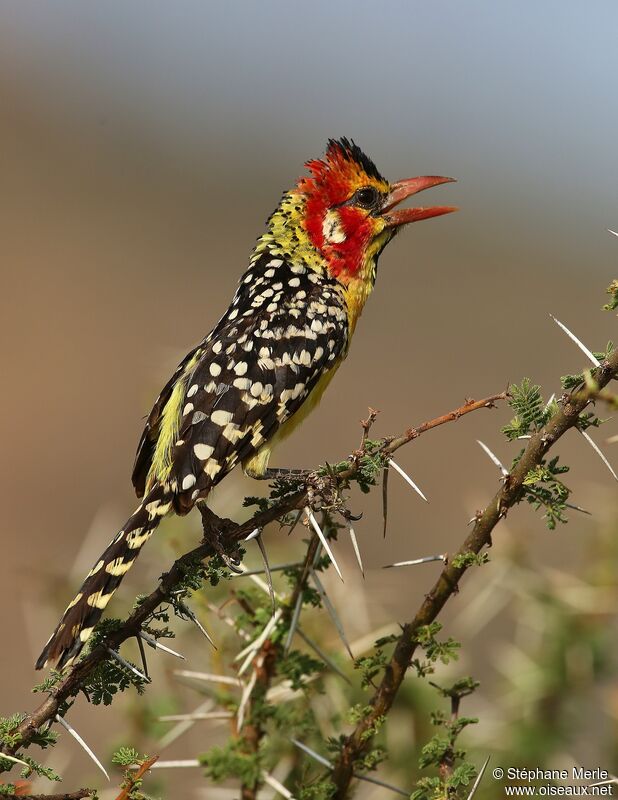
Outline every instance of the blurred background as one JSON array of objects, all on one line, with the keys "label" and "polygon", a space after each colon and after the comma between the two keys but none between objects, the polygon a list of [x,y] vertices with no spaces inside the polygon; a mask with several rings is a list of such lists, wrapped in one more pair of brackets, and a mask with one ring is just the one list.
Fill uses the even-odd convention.
[{"label": "blurred background", "polygon": [[[2,504],[4,517],[0,618],[4,638],[0,666],[0,713],[32,708],[33,662],[75,586],[134,506],[129,477],[143,416],[177,362],[213,325],[227,305],[264,221],[309,159],[320,155],[328,137],[353,137],[391,180],[419,174],[454,175],[460,182],[433,191],[427,202],[461,205],[459,214],[413,226],[388,247],[347,363],[311,420],[277,454],[279,466],[307,466],[340,459],[356,447],[368,405],[381,410],[374,433],[391,434],[528,376],[550,393],[559,390],[559,376],[582,368],[584,357],[549,318],[552,312],[595,350],[615,336],[616,316],[600,313],[604,287],[617,276],[618,240],[606,231],[618,227],[616,41],[618,9],[615,3],[365,2],[104,2],[14,0],[0,4],[0,238],[2,250]],[[431,499],[426,506],[393,473],[390,480],[390,530],[382,541],[379,491],[355,500],[367,576],[355,595],[357,637],[390,620],[409,618],[438,573],[436,565],[383,573],[385,563],[452,550],[463,540],[469,519],[494,493],[500,476],[474,440],[483,439],[507,464],[517,451],[498,432],[511,416],[503,407],[441,428],[401,451],[398,459]],[[467,637],[462,621],[486,586],[509,574],[513,547],[551,597],[557,574],[567,597],[590,563],[604,565],[616,527],[616,484],[591,448],[574,434],[557,450],[573,468],[567,479],[576,503],[594,512],[550,534],[534,513],[518,508],[496,534],[492,563],[474,576],[443,617],[448,633],[464,637],[465,669],[484,681],[466,714],[497,707],[506,693],[504,669],[523,674],[535,659],[528,638],[514,657],[513,625],[487,621]],[[603,682],[587,672],[586,724],[557,751],[591,767],[617,765],[618,686],[611,668]],[[115,615],[151,586],[177,550],[191,547],[200,534],[194,517],[164,525],[113,606]],[[81,704],[75,718],[84,737],[96,743],[106,726],[121,735],[120,706],[94,712]],[[256,487],[238,473],[216,491],[215,510],[241,519],[240,498]],[[612,571],[605,581],[602,628],[616,636],[615,584]],[[67,777],[87,782],[92,767],[66,743]],[[275,555],[286,558],[288,546],[274,529],[267,538]],[[204,732],[183,744],[185,757],[205,748]],[[197,773],[188,781],[186,797],[206,797]],[[338,556],[353,572],[353,555],[343,541]],[[612,423],[592,434],[600,444],[617,429]],[[504,614],[518,611],[513,594],[503,593]],[[605,453],[618,466],[618,449],[607,444]],[[496,736],[488,719],[478,736]],[[543,726],[556,710],[547,705]],[[592,598],[584,613],[600,609]]]}]

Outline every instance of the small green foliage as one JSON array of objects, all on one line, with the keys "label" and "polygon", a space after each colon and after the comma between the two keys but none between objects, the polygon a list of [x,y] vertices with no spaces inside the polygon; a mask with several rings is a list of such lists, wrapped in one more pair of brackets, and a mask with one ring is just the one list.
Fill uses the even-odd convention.
[{"label": "small green foliage", "polygon": [[582,385],[584,383],[585,377],[583,373],[577,374],[568,374],[560,377],[561,384],[564,390],[571,391]]},{"label": "small green foliage", "polygon": [[523,497],[538,510],[544,507],[544,517],[548,529],[552,530],[556,528],[557,523],[566,523],[566,503],[570,495],[570,489],[556,477],[569,471],[569,467],[565,465],[558,465],[559,457],[557,456],[547,463],[544,458],[539,465],[528,472],[523,482]]},{"label": "small green foliage", "polygon": [[423,769],[434,767],[439,775],[421,778],[417,783],[417,787],[411,796],[411,800],[438,800],[462,798],[470,790],[466,789],[474,779],[476,774],[474,765],[466,761],[466,752],[457,744],[457,739],[465,728],[478,722],[477,718],[459,717],[459,708],[462,698],[472,693],[480,685],[470,677],[463,677],[449,687],[444,688],[432,683],[443,698],[450,700],[450,712],[448,716],[442,709],[431,714],[432,724],[440,730],[422,747],[418,766]]},{"label": "small green foliage", "polygon": [[315,674],[323,673],[324,669],[324,664],[305,653],[295,650],[291,650],[279,661],[278,668],[279,672],[291,681],[293,689],[301,689],[309,677]]},{"label": "small green foliage", "polygon": [[17,713],[7,717],[0,717],[0,744],[9,747],[13,747],[20,742],[20,736],[16,731],[20,724],[25,719],[26,715],[21,713]]},{"label": "small green foliage", "polygon": [[[0,784],[0,797],[10,797],[15,796],[17,790],[17,786],[13,784]],[[8,769],[10,767],[4,767],[0,760],[0,768],[4,769]]]},{"label": "small green foliage", "polygon": [[87,648],[88,652],[91,652],[109,636],[119,631],[122,627],[123,621],[118,618],[104,618],[99,621],[88,641]]},{"label": "small green foliage", "polygon": [[598,428],[607,421],[599,418],[593,413],[583,413],[578,416],[577,428],[582,431],[586,430],[591,427]]},{"label": "small green foliage", "polygon": [[[27,716],[19,713],[5,718],[0,718],[0,746],[13,747],[19,744],[20,738],[17,729]],[[44,767],[27,755],[20,753],[17,757],[29,765],[22,768],[22,777],[26,778],[33,774],[39,775],[53,781],[59,781],[60,777],[51,769]],[[37,730],[28,744],[34,744],[44,749],[55,744],[57,740],[55,732],[50,731],[48,726]],[[15,766],[15,762],[0,757],[0,771],[9,771]]]},{"label": "small green foliage", "polygon": [[373,485],[375,486],[378,478],[386,462],[385,456],[379,451],[382,447],[384,443],[380,441],[367,440],[364,445],[364,453],[361,457],[358,464],[358,470],[355,476],[355,479],[359,487],[364,493],[368,493]]},{"label": "small green foliage", "polygon": [[603,306],[603,310],[610,311],[614,310],[618,308],[618,280],[613,280],[611,284],[607,287],[606,291],[610,296],[610,301]]},{"label": "small green foliage", "polygon": [[486,552],[476,553],[468,550],[467,552],[459,554],[453,557],[451,564],[455,569],[466,569],[472,566],[481,566],[489,562],[489,556]]},{"label": "small green foliage", "polygon": [[[278,478],[270,482],[269,487],[270,488],[269,497],[248,496],[243,499],[243,507],[255,507],[258,512],[264,512],[277,505],[287,498],[290,497],[303,487],[305,480],[303,476],[290,475]],[[284,524],[283,519],[279,520]]]},{"label": "small green foliage", "polygon": [[145,762],[149,760],[149,756],[145,755],[141,756],[138,751],[131,747],[120,747],[112,756],[113,763],[125,768],[121,788],[125,790],[128,800],[149,800],[147,796],[141,792],[143,778],[130,768],[134,765],[141,767]]},{"label": "small green foliage", "polygon": [[437,640],[436,635],[442,630],[442,626],[439,622],[435,621],[427,625],[422,626],[416,631],[415,640],[425,651],[426,656],[430,662],[434,663],[439,661],[445,665],[458,658],[458,654],[461,644],[450,637],[445,641],[442,642]]},{"label": "small green foliage", "polygon": [[372,720],[372,724],[365,729],[361,735],[361,741],[365,741],[371,738],[377,734],[382,726],[386,720],[385,715],[381,715],[376,717]]},{"label": "small green foliage", "polygon": [[368,705],[363,705],[359,703],[352,706],[348,711],[347,717],[350,724],[356,724],[369,715],[372,711],[372,707]]},{"label": "small green foliage", "polygon": [[374,770],[387,758],[387,751],[381,747],[374,747],[361,756],[355,759],[354,764],[356,772],[366,772]]},{"label": "small green foliage", "polygon": [[336,786],[327,778],[322,778],[308,783],[304,783],[295,793],[300,800],[330,800],[336,792]]},{"label": "small green foliage", "polygon": [[247,746],[242,739],[231,739],[224,746],[211,748],[207,753],[201,756],[199,760],[205,767],[207,776],[217,782],[232,778],[251,788],[256,788],[261,778],[262,766],[260,754],[247,752],[243,749]]},{"label": "small green foliage", "polygon": [[112,763],[125,767],[131,766],[135,764],[139,764],[146,760],[148,756],[140,757],[139,752],[135,749],[131,747],[121,747],[116,750],[112,756]]},{"label": "small green foliage", "polygon": [[29,778],[32,774],[36,774],[37,776],[44,777],[49,780],[57,782],[61,780],[61,777],[52,769],[43,766],[30,757],[23,754],[19,757],[29,765],[23,768],[21,774],[21,778]]},{"label": "small green foliage", "polygon": [[89,674],[82,686],[82,690],[90,702],[95,705],[101,704],[110,705],[115,695],[125,690],[131,685],[135,687],[140,695],[144,692],[145,683],[138,676],[123,667],[111,657],[99,663]]},{"label": "small green foliage", "polygon": [[509,387],[509,404],[516,414],[509,424],[502,428],[502,431],[510,441],[535,432],[545,425],[553,412],[552,403],[547,407],[543,400],[539,386],[531,383],[528,378],[524,378],[520,385],[514,384]]},{"label": "small green foliage", "polygon": [[[54,746],[57,742],[58,737],[56,732],[50,728],[51,722],[50,725],[39,729],[31,736],[31,744],[34,744],[44,749],[51,746]],[[65,709],[61,708],[62,712]]]},{"label": "small green foliage", "polygon": [[433,682],[429,683],[445,698],[457,698],[459,699],[472,693],[479,687],[480,683],[469,676],[465,676],[455,681],[456,682],[449,687],[442,687]]},{"label": "small green foliage", "polygon": [[388,664],[388,659],[381,648],[376,648],[372,654],[355,660],[354,667],[361,671],[361,684],[363,688],[373,685],[374,679],[384,668]]},{"label": "small green foliage", "polygon": [[51,691],[63,678],[62,672],[51,668],[49,675],[40,683],[34,686],[31,691],[34,693],[42,693]]},{"label": "small green foliage", "polygon": [[[227,576],[224,566],[218,556],[212,556],[205,564],[201,559],[196,557],[182,563],[181,568],[181,577],[174,587],[175,593],[185,596],[200,589],[204,580],[207,578],[211,580],[211,585],[217,585],[220,578]],[[213,578],[216,580],[213,584]]]}]

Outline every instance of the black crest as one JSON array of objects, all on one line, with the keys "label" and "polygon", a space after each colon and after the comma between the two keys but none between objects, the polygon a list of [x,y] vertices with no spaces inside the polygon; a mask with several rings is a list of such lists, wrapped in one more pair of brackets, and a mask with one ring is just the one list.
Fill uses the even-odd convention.
[{"label": "black crest", "polygon": [[327,155],[337,151],[346,160],[355,162],[364,170],[367,175],[380,181],[386,181],[380,173],[374,163],[361,149],[353,140],[343,137],[337,140],[333,139],[329,139],[327,145]]}]

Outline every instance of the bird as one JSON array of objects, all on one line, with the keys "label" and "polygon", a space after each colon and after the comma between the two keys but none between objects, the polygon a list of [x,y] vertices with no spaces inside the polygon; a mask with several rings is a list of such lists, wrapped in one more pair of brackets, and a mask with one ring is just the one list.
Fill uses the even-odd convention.
[{"label": "bird", "polygon": [[329,138],[323,157],[304,163],[307,171],[282,197],[255,246],[229,307],[208,335],[186,355],[154,403],[139,443],[131,479],[140,503],[91,569],[35,663],[37,669],[54,664],[59,670],[74,663],[122,579],[163,518],[171,513],[186,515],[196,504],[205,503],[211,490],[240,463],[248,476],[265,479],[279,474],[268,466],[273,448],[303,422],[320,399],[347,354],[361,312],[374,287],[380,253],[399,231],[410,223],[456,211],[453,206],[399,207],[401,202],[416,193],[454,180],[439,176],[422,176],[389,183],[354,140]]}]

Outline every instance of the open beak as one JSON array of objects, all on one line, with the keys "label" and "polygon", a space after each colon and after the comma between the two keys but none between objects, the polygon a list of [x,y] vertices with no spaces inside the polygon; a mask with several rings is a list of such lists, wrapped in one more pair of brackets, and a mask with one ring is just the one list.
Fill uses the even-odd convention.
[{"label": "open beak", "polygon": [[458,207],[446,206],[417,207],[392,210],[408,197],[426,189],[442,184],[456,181],[452,178],[437,176],[421,176],[403,180],[393,184],[380,213],[390,227],[398,227],[405,224],[438,216],[456,211]]}]

